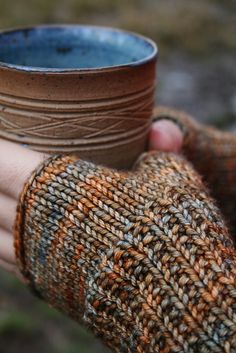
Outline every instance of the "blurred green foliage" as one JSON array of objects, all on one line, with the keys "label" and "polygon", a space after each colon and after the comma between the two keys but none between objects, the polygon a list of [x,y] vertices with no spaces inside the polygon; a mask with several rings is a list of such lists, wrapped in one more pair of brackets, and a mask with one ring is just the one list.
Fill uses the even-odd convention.
[{"label": "blurred green foliage", "polygon": [[29,291],[17,280],[12,276],[0,270],[0,278],[1,282],[0,291],[0,353],[18,353],[22,351],[25,353],[84,353],[105,353],[109,351],[99,342],[84,328],[74,322],[57,311],[49,307],[44,302],[33,297]]},{"label": "blurred green foliage", "polygon": [[25,335],[33,333],[35,328],[33,323],[31,321],[29,316],[28,316],[24,313],[15,311],[10,313],[9,309],[7,312],[3,313],[3,311],[1,312],[0,321],[0,335],[1,337],[6,336],[10,336],[16,334],[25,334]]}]

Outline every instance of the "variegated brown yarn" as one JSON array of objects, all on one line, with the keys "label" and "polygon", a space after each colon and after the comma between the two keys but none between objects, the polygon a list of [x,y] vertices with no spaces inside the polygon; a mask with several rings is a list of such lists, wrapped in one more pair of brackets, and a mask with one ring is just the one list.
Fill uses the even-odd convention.
[{"label": "variegated brown yarn", "polygon": [[33,174],[23,190],[18,208],[15,232],[16,253],[21,270],[33,290],[48,303],[88,326],[110,347],[116,352],[159,353],[178,352],[195,353],[236,352],[236,254],[221,215],[199,177],[190,164],[180,157],[165,153],[149,153],[142,156],[134,172],[119,172],[71,157],[51,157]]},{"label": "variegated brown yarn", "polygon": [[159,120],[165,118],[172,120],[177,123],[184,132],[184,142],[183,151],[185,155],[194,165],[197,170],[204,178],[204,182],[206,182],[213,196],[217,200],[218,204],[226,218],[227,224],[231,229],[233,234],[236,234],[236,215],[235,211],[236,199],[236,135],[232,133],[219,131],[212,127],[202,125],[187,114],[183,112],[166,107],[157,107],[154,112],[154,120]]}]

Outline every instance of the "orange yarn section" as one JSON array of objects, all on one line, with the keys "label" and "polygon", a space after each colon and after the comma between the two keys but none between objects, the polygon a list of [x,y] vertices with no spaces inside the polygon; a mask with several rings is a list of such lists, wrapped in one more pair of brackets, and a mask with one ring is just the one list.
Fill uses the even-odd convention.
[{"label": "orange yarn section", "polygon": [[139,353],[166,352],[207,353],[221,352],[231,353],[236,351],[236,253],[220,213],[198,175],[183,157],[165,153],[148,153],[142,156],[134,172],[120,172],[70,157],[55,156],[50,158],[34,172],[23,190],[19,204],[15,230],[16,253],[21,270],[33,290],[50,304],[87,326],[116,352]]}]

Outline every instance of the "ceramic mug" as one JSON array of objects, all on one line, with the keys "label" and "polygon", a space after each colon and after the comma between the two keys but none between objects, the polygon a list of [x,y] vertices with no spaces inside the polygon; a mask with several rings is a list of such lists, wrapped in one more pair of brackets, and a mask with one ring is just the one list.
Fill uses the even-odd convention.
[{"label": "ceramic mug", "polygon": [[125,169],[130,167],[145,149],[154,103],[154,97],[156,70],[157,48],[154,42],[140,35],[116,29],[92,26],[68,25],[55,25],[0,31],[0,137],[26,145],[35,150],[53,153],[76,153],[82,158],[113,167]]}]

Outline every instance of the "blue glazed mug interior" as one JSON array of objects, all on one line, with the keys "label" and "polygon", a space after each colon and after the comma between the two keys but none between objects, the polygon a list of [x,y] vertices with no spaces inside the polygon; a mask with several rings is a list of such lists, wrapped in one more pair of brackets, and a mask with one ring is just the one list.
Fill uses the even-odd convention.
[{"label": "blue glazed mug interior", "polygon": [[41,26],[31,28],[8,31],[0,33],[0,66],[6,66],[26,70],[37,70],[41,71],[46,70],[52,71],[63,70],[72,70],[97,69],[128,65],[136,65],[141,64],[154,58],[157,53],[156,45],[150,40],[144,37],[125,31],[108,28],[88,26]]}]

